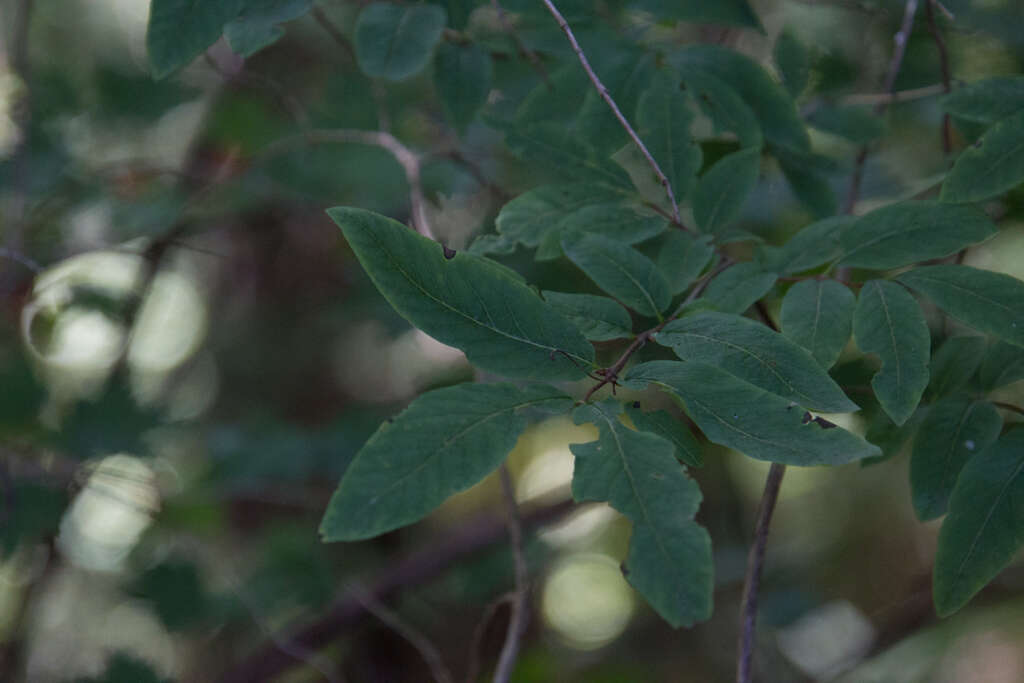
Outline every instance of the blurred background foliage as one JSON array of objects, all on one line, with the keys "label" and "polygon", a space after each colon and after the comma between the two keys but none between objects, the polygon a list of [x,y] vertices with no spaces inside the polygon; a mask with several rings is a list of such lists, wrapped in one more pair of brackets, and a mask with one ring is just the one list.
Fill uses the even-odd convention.
[{"label": "blurred background foliage", "polygon": [[[421,523],[363,544],[322,545],[315,531],[330,494],[355,452],[381,422],[420,392],[472,377],[464,356],[409,328],[380,297],[323,211],[331,205],[355,205],[408,220],[410,192],[401,167],[384,149],[366,145],[279,145],[305,128],[386,129],[420,155],[428,215],[440,238],[455,249],[488,232],[502,203],[558,172],[512,158],[493,124],[511,117],[542,81],[519,47],[535,52],[564,93],[534,102],[548,121],[575,121],[586,86],[565,39],[539,2],[505,1],[518,41],[510,39],[490,2],[446,0],[451,42],[464,30],[492,57],[493,83],[483,114],[467,121],[444,109],[429,68],[402,82],[369,79],[346,49],[361,3],[326,0],[287,25],[279,42],[243,61],[223,41],[169,80],[152,80],[144,51],[148,0],[4,0],[0,16],[6,59],[0,63],[0,497],[0,681],[237,680],[256,655],[278,663],[282,680],[424,681],[427,665],[387,615],[428,636],[457,677],[493,669],[508,617],[502,599],[513,583],[498,482],[489,478]],[[763,681],[987,681],[1024,681],[1024,566],[1011,567],[962,613],[939,624],[932,613],[929,577],[938,523],[919,524],[909,504],[905,439],[870,421],[871,410],[849,426],[887,437],[889,459],[871,467],[789,469],[769,543],[758,659]],[[673,631],[637,600],[619,572],[629,527],[605,506],[564,507],[572,460],[567,444],[593,437],[561,417],[532,427],[509,459],[528,525],[532,615],[515,681],[715,681],[731,679],[740,591],[748,541],[767,465],[710,446],[696,477],[706,498],[698,518],[713,536],[717,578],[715,617],[691,630]],[[904,6],[889,0],[755,0],[764,32],[680,23],[670,17],[674,2],[577,1],[560,3],[585,45],[608,41],[656,46],[697,42],[723,43],[770,65],[781,32],[807,48],[806,87],[796,89],[807,117],[847,97],[879,92]],[[868,157],[859,210],[918,193],[944,171],[940,108],[934,97],[892,104],[884,117],[885,132]],[[1021,71],[1024,61],[1024,7],[1019,0],[949,0],[941,20],[957,82]],[[770,165],[743,212],[742,228],[775,245],[812,219],[817,208],[797,201],[777,166]],[[877,138],[874,122],[829,119],[810,131],[826,182],[841,200],[859,143]],[[998,237],[968,254],[968,263],[1024,277],[1024,197],[1018,189],[1005,203]],[[920,11],[894,89],[910,90],[940,83],[939,58]],[[585,289],[569,263],[533,260],[521,252],[498,256],[543,289]],[[736,146],[728,137],[703,143],[705,166]],[[836,372],[847,379],[870,375],[864,367],[842,363]],[[383,586],[387,612],[359,597]],[[1002,390],[1017,403],[1024,394],[1019,382]],[[958,144],[978,133],[960,121]],[[25,7],[32,9],[27,33],[20,28]]]}]

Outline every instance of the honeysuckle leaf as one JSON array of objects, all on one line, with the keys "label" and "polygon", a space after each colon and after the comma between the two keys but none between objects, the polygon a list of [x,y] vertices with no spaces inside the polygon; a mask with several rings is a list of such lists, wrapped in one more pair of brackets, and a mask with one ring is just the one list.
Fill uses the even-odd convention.
[{"label": "honeysuckle leaf", "polygon": [[486,102],[492,85],[493,73],[493,66],[490,54],[477,44],[442,43],[438,48],[434,60],[434,82],[447,118],[460,133],[464,132]]},{"label": "honeysuckle leaf", "polygon": [[442,342],[462,349],[470,361],[485,370],[511,377],[546,379],[580,378],[593,363],[594,349],[573,325],[557,313],[522,282],[508,275],[495,262],[463,252],[447,255],[441,245],[417,234],[393,220],[362,209],[338,207],[328,210],[328,214],[341,228],[346,239],[374,283],[396,311],[420,329]]},{"label": "honeysuckle leaf", "polygon": [[760,167],[760,151],[755,148],[748,148],[728,155],[719,160],[701,176],[694,191],[693,204],[694,218],[703,232],[717,233],[732,223],[740,213],[746,199],[755,186],[758,178]]},{"label": "honeysuckle leaf", "polygon": [[1024,108],[1024,75],[997,77],[979,80],[960,88],[943,98],[942,107],[948,113],[958,118],[982,124],[992,124]]},{"label": "honeysuckle leaf", "polygon": [[897,425],[902,425],[916,409],[929,380],[930,336],[923,313],[914,297],[898,285],[887,281],[873,280],[864,284],[859,295],[853,318],[853,333],[858,348],[863,352],[876,354],[881,360],[882,366],[872,379],[872,387],[881,406]]},{"label": "honeysuckle leaf", "polygon": [[429,63],[432,52],[439,41],[446,22],[446,11],[440,6],[429,4],[400,5],[388,2],[375,2],[363,7],[356,22],[354,44],[360,68],[366,75],[397,81],[415,75]]},{"label": "honeysuckle leaf", "polygon": [[702,163],[702,150],[693,138],[690,129],[694,116],[687,102],[687,97],[670,83],[656,81],[654,86],[644,92],[639,101],[637,117],[641,135],[651,153],[658,162],[669,181],[677,202],[683,202],[689,194]]},{"label": "honeysuckle leaf", "polygon": [[575,325],[589,341],[604,341],[632,337],[632,321],[628,311],[613,299],[595,295],[545,291],[541,294],[551,307]]},{"label": "honeysuckle leaf", "polygon": [[509,384],[463,384],[427,392],[416,399],[406,410],[382,425],[357,454],[343,476],[338,488],[330,500],[320,527],[324,541],[353,541],[372,537],[414,522],[424,517],[452,495],[477,483],[499,466],[513,447],[528,421],[522,410],[531,407],[541,407],[551,412],[570,409],[573,400],[558,389],[544,385],[529,385],[521,389]]},{"label": "honeysuckle leaf", "polygon": [[667,281],[650,260],[632,247],[600,235],[580,233],[571,233],[562,238],[562,246],[566,256],[582,270],[603,290],[642,315],[649,316],[659,316],[671,303],[671,291]]},{"label": "honeysuckle leaf", "polygon": [[226,0],[215,2],[196,2],[192,0],[152,0],[146,36],[146,47],[154,78],[162,79],[189,63],[219,39],[223,32],[224,26],[238,15],[245,5],[245,0]]},{"label": "honeysuckle leaf", "polygon": [[683,421],[662,410],[646,412],[640,407],[639,403],[633,403],[626,407],[626,412],[638,430],[656,434],[674,445],[676,457],[685,464],[694,467],[703,467],[703,460],[700,447],[696,439]]},{"label": "honeysuckle leaf", "polygon": [[1024,108],[1004,119],[998,121],[988,129],[980,139],[961,153],[944,181],[939,198],[946,202],[977,202],[994,197],[1014,188],[1024,182]]},{"label": "honeysuckle leaf", "polygon": [[856,300],[851,291],[845,286],[833,280],[818,280],[812,279],[798,282],[788,291],[783,299],[780,315],[780,326],[784,335],[809,351],[821,367],[827,369],[833,366],[849,340],[852,332],[852,321]]}]

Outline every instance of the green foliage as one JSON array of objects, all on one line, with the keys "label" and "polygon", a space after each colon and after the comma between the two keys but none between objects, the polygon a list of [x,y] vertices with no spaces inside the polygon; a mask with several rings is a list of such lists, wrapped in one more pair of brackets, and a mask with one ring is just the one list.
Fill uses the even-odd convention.
[{"label": "green foliage", "polygon": [[576,233],[565,236],[562,243],[566,256],[582,270],[592,280],[605,291],[643,315],[660,317],[672,302],[669,283],[650,259],[623,243],[598,235]]},{"label": "green foliage", "polygon": [[871,385],[882,408],[897,425],[901,425],[913,414],[929,381],[930,335],[923,313],[913,296],[896,284],[880,280],[871,280],[862,287],[853,316],[853,334],[858,347],[862,352],[876,354],[882,362],[880,370],[872,377]]},{"label": "green foliage", "polygon": [[711,617],[713,576],[710,539],[706,531],[693,521],[701,500],[700,491],[674,457],[672,444],[653,433],[631,431],[618,420],[622,407],[616,400],[578,407],[573,414],[575,422],[595,422],[600,430],[599,440],[585,444],[574,444],[570,447],[576,458],[572,487],[576,501],[606,501],[634,522],[625,572],[628,580],[672,626],[688,626]]},{"label": "green foliage", "polygon": [[780,73],[783,83],[791,96],[796,99],[806,89],[810,74],[809,56],[806,47],[788,30],[783,30],[778,36],[774,45],[773,54],[774,61]]},{"label": "green foliage", "polygon": [[701,177],[696,189],[693,207],[695,219],[704,232],[719,233],[735,219],[741,211],[745,200],[756,184],[760,168],[760,151],[752,148],[733,153],[719,160]]},{"label": "green foliage", "polygon": [[934,595],[936,610],[940,616],[946,616],[958,610],[1010,562],[1024,542],[1024,525],[1018,504],[1024,479],[1024,430],[1019,428],[1011,431],[969,461],[963,469],[950,498],[949,511],[939,535],[934,574]]},{"label": "green foliage", "polygon": [[375,2],[368,5],[360,12],[355,29],[355,47],[361,69],[368,76],[385,78],[391,80],[402,80],[416,74],[426,66],[445,26],[447,13],[436,5],[402,5],[384,2]]},{"label": "green foliage", "polygon": [[640,133],[647,142],[648,148],[666,175],[678,201],[682,201],[688,196],[702,162],[701,150],[692,137],[690,131],[694,116],[683,93],[676,89],[669,82],[656,84],[644,93],[640,100],[637,117]]},{"label": "green foliage", "polygon": [[700,446],[689,429],[678,419],[666,412],[661,410],[645,412],[637,402],[627,406],[626,411],[629,417],[638,430],[653,433],[672,443],[675,447],[675,455],[682,463],[694,467],[703,467],[703,461]]},{"label": "green foliage", "polygon": [[492,84],[493,68],[491,56],[478,45],[443,43],[437,50],[434,63],[434,84],[445,110],[445,114],[459,132],[464,132],[466,127],[471,123],[485,103]]},{"label": "green foliage", "polygon": [[245,0],[243,10],[231,21],[224,26],[224,34],[234,52],[245,57],[252,55],[275,42],[284,36],[284,29],[278,25],[308,14],[313,5],[312,0]]},{"label": "green foliage", "polygon": [[470,487],[495,470],[512,448],[528,421],[522,410],[532,406],[565,411],[571,404],[570,397],[551,387],[536,384],[520,389],[508,384],[464,384],[425,393],[393,420],[384,423],[359,453],[346,472],[324,515],[320,530],[325,541],[350,541],[372,537],[419,520],[455,493]]},{"label": "green foliage", "polygon": [[216,2],[195,2],[191,0],[152,0],[146,39],[147,50],[154,76],[158,78],[164,78],[179,68],[186,65],[210,46],[220,37],[226,24],[236,18],[246,5],[245,0],[227,0]]},{"label": "green foliage", "polygon": [[690,286],[715,254],[708,237],[693,237],[682,231],[674,230],[668,234],[662,242],[657,254],[656,263],[659,269],[668,279],[672,293],[678,294],[684,291]]},{"label": "green foliage", "polygon": [[848,288],[833,280],[815,280],[800,281],[788,290],[783,300],[780,315],[781,330],[786,336],[807,349],[822,368],[832,368],[851,337],[855,298]]},{"label": "green foliage", "polygon": [[551,307],[575,325],[589,341],[606,341],[631,337],[632,321],[627,310],[611,298],[585,294],[577,294],[543,291],[543,297]]},{"label": "green foliage", "polygon": [[363,210],[335,207],[328,212],[340,227],[364,268],[394,308],[411,322],[439,340],[462,349],[470,360],[485,369],[509,376],[532,378],[558,379],[579,377],[593,363],[593,349],[576,329],[525,286],[482,257],[459,253],[448,259],[437,243],[417,235],[396,222]]},{"label": "green foliage", "polygon": [[687,22],[729,25],[763,30],[759,18],[746,0],[723,0],[713,3],[702,2],[701,0],[635,0],[634,6],[655,13],[659,16]]},{"label": "green foliage", "polygon": [[992,124],[1024,108],[1024,76],[1007,76],[979,80],[957,90],[944,98],[942,104],[944,110],[959,119],[982,124]]},{"label": "green foliage", "polygon": [[761,265],[755,262],[748,262],[731,266],[712,279],[705,292],[703,299],[710,306],[721,312],[738,314],[742,313],[771,290],[777,279],[776,273],[764,270]]},{"label": "green foliage", "polygon": [[959,155],[954,166],[942,186],[941,199],[948,202],[977,202],[997,196],[1024,182],[1024,109],[994,124],[972,145]]}]

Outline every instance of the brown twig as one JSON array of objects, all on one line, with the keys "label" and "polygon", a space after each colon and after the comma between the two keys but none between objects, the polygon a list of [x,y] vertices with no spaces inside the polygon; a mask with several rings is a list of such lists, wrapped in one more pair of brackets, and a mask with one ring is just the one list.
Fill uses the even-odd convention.
[{"label": "brown twig", "polygon": [[997,401],[992,401],[992,404],[998,407],[1017,413],[1017,414],[1024,415],[1024,408],[1009,403]]},{"label": "brown twig", "polygon": [[529,62],[537,72],[545,83],[549,90],[554,89],[546,69],[536,53],[525,45],[511,24],[503,7],[498,0],[492,0],[492,5],[495,10],[499,24],[504,32],[508,34],[515,44],[518,54]]},{"label": "brown twig", "polygon": [[[891,93],[902,65],[919,0],[907,0],[899,29],[893,38],[895,46],[888,68],[883,88],[884,92]],[[843,213],[852,214],[859,195],[861,180],[868,152],[868,145],[863,145],[860,149],[855,161],[846,198],[843,207]],[[880,114],[885,111],[888,101],[878,101],[874,107],[875,114]]]},{"label": "brown twig", "polygon": [[454,683],[454,679],[444,662],[439,650],[425,635],[379,601],[363,588],[358,586],[354,586],[349,589],[350,594],[371,614],[408,642],[417,651],[428,666],[434,679],[438,683]]},{"label": "brown twig", "polygon": [[757,607],[767,539],[772,518],[785,470],[785,465],[772,463],[767,476],[764,490],[759,506],[754,541],[749,553],[740,612],[740,638],[737,659],[737,683],[750,683],[752,679],[752,668],[755,645]]},{"label": "brown twig", "polygon": [[415,229],[423,235],[431,239],[435,239],[428,220],[426,210],[426,201],[423,194],[420,176],[420,158],[391,134],[385,131],[376,131],[353,129],[313,129],[297,135],[284,138],[271,143],[262,150],[258,156],[263,159],[269,158],[293,148],[298,144],[355,143],[377,146],[389,152],[403,168],[409,187],[412,222]]},{"label": "brown twig", "polygon": [[506,506],[508,530],[514,559],[515,577],[515,591],[511,606],[511,614],[505,641],[501,651],[493,679],[494,683],[507,683],[512,673],[528,623],[528,600],[529,596],[528,571],[524,554],[522,527],[510,474],[504,463],[499,471],[503,497]]},{"label": "brown twig", "polygon": [[357,59],[355,51],[351,43],[344,34],[340,31],[319,6],[314,5],[310,13],[314,19],[324,30],[344,51],[352,63],[356,63]]},{"label": "brown twig", "polygon": [[881,93],[853,94],[839,98],[839,103],[846,106],[887,105],[894,103],[911,101],[925,98],[949,91],[943,82],[931,85],[907,90]]},{"label": "brown twig", "polygon": [[483,642],[487,627],[499,609],[506,604],[512,605],[518,595],[513,591],[500,596],[486,607],[474,630],[465,680],[468,683],[477,683],[480,675]]},{"label": "brown twig", "polygon": [[[943,90],[946,94],[952,91],[951,76],[948,51],[945,41],[936,21],[934,8],[937,3],[937,0],[925,0],[926,17],[929,31],[935,43],[938,52]],[[944,154],[948,156],[952,149],[952,136],[950,115],[946,113],[943,117],[942,137]]]},{"label": "brown twig", "polygon": [[208,50],[204,55],[204,60],[208,66],[228,84],[239,83],[253,85],[266,91],[279,101],[280,105],[300,129],[308,129],[310,125],[310,117],[303,104],[280,84],[270,77],[246,71],[243,63],[237,73],[227,71]]},{"label": "brown twig", "polygon": [[[432,540],[420,550],[380,572],[374,584],[367,587],[367,592],[378,600],[384,600],[400,592],[431,580],[462,559],[490,547],[499,542],[507,535],[505,521],[498,519],[476,520],[460,530],[444,534],[444,538]],[[353,595],[345,595],[317,620],[292,632],[287,641],[314,650],[323,647],[366,615],[366,608]],[[254,680],[271,680],[295,664],[294,659],[282,653],[271,642],[261,646],[236,667],[222,674],[220,683],[247,683]],[[575,508],[572,500],[564,500],[557,503],[529,510],[522,517],[523,529],[531,529],[557,520]]]},{"label": "brown twig", "polygon": [[677,224],[682,225],[679,210],[672,187],[667,177],[619,108],[607,89],[593,70],[587,58],[565,18],[550,0],[543,0],[545,5],[567,37],[574,51],[592,83],[601,97],[609,107],[621,125],[642,154],[664,189],[672,209],[673,221]]}]

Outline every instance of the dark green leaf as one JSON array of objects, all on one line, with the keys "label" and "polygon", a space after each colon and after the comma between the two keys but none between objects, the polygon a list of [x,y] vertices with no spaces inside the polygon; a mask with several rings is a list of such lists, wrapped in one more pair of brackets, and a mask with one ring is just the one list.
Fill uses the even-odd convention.
[{"label": "dark green leaf", "polygon": [[627,310],[614,300],[606,297],[585,294],[562,293],[544,290],[543,296],[553,309],[575,325],[589,341],[604,341],[632,337],[632,321]]},{"label": "dark green leaf", "polygon": [[755,113],[739,94],[726,82],[699,69],[688,68],[682,70],[682,87],[694,98],[701,110],[711,121],[716,133],[728,131],[736,135],[741,147],[761,147],[763,143],[761,128]]},{"label": "dark green leaf", "polygon": [[703,461],[700,446],[683,419],[677,418],[662,410],[647,412],[643,411],[638,404],[630,404],[627,408],[628,415],[638,430],[653,433],[672,443],[675,447],[675,455],[682,463],[694,467],[703,467]]},{"label": "dark green leaf", "polygon": [[985,79],[977,81],[955,91],[943,99],[942,106],[947,113],[962,119],[983,124],[992,124],[1024,108],[1024,76],[1018,75]]},{"label": "dark green leaf", "polygon": [[621,202],[611,202],[584,206],[576,209],[564,216],[557,224],[552,232],[559,236],[572,232],[577,232],[599,234],[626,244],[633,244],[647,240],[660,234],[668,227],[668,221],[661,216],[649,211],[638,211],[637,207]]},{"label": "dark green leaf", "polygon": [[660,19],[673,19],[686,22],[736,26],[756,29],[763,32],[763,28],[757,15],[746,0],[717,0],[711,3],[704,0],[634,0],[634,7],[654,13]]},{"label": "dark green leaf", "polygon": [[841,464],[881,454],[879,449],[843,429],[816,419],[790,401],[752,385],[716,367],[699,362],[653,361],[635,366],[628,374],[626,380],[634,386],[653,383],[676,395],[684,402],[686,411],[710,441],[735,449],[757,459],[802,466]]},{"label": "dark green leaf", "polygon": [[853,312],[856,304],[854,295],[847,287],[833,280],[804,280],[794,285],[787,293],[782,302],[780,320],[782,331],[786,336],[810,351],[815,360],[825,369],[832,368],[851,336]]},{"label": "dark green leaf", "polygon": [[1024,492],[1024,430],[1019,428],[1010,432],[968,462],[961,472],[950,499],[949,512],[940,531],[936,555],[933,590],[936,610],[939,616],[948,616],[961,608],[1011,561],[1024,542],[1024,510],[1019,504]]},{"label": "dark green leaf", "polygon": [[614,197],[613,191],[590,183],[575,183],[564,185],[542,185],[522,194],[509,202],[502,208],[496,220],[497,231],[505,237],[528,247],[537,247],[545,236],[566,216],[579,208],[592,204],[605,202]]},{"label": "dark green leaf", "polygon": [[460,252],[448,259],[440,245],[415,233],[395,221],[361,209],[338,207],[327,212],[341,228],[350,245],[379,290],[397,311],[413,324],[440,341],[463,349],[471,362],[486,370],[507,376],[558,379],[580,377],[593,362],[593,348],[571,324],[556,313],[525,285],[502,273],[487,259]]},{"label": "dark green leaf", "polygon": [[284,31],[279,24],[298,18],[309,12],[313,4],[313,0],[244,0],[244,7],[237,17],[225,25],[224,33],[234,53],[247,57],[272,44],[284,35]]},{"label": "dark green leaf", "polygon": [[566,256],[581,269],[602,289],[642,315],[659,316],[671,303],[672,297],[668,283],[650,260],[632,247],[600,235],[584,234],[571,234],[563,238],[562,245]]},{"label": "dark green leaf", "polygon": [[722,158],[706,171],[697,184],[692,202],[695,220],[704,232],[717,233],[730,224],[740,213],[747,197],[756,185],[760,169],[760,151],[754,148],[739,151]]},{"label": "dark green leaf", "polygon": [[919,519],[923,521],[934,519],[946,513],[948,502],[962,468],[976,454],[981,452],[998,438],[1003,422],[999,413],[993,405],[984,401],[973,401],[964,395],[942,399],[932,406],[918,429],[911,457],[910,476],[914,509]]},{"label": "dark green leaf", "polygon": [[990,391],[1014,382],[1024,379],[1024,348],[1002,341],[996,341],[989,346],[985,353],[979,369],[978,380],[980,387],[983,391]]},{"label": "dark green leaf", "polygon": [[569,446],[576,458],[572,487],[576,501],[606,501],[634,522],[625,576],[665,620],[676,628],[709,618],[712,610],[713,574],[710,539],[706,531],[693,521],[701,500],[700,490],[674,457],[672,443],[652,434],[628,429],[618,419],[621,406],[614,401],[582,406],[573,413],[575,422],[596,422],[601,433],[597,441]]},{"label": "dark green leaf", "polygon": [[[602,82],[621,110],[632,113],[636,111],[642,95],[647,89],[652,79],[658,73],[656,54],[624,48],[620,50],[608,50],[609,54],[618,56],[611,64],[600,71]],[[576,132],[580,138],[586,140],[600,150],[612,153],[628,142],[628,135],[605,101],[588,82],[585,97],[575,122]]]},{"label": "dark green leaf", "polygon": [[793,98],[797,98],[806,88],[810,73],[809,59],[806,47],[788,30],[784,30],[779,34],[775,44],[773,53],[774,61],[781,75],[783,83],[789,93]]},{"label": "dark green leaf", "polygon": [[809,124],[818,129],[838,136],[858,144],[866,144],[875,140],[883,135],[886,129],[885,122],[868,108],[859,106],[835,107],[824,105],[816,109],[809,117]]},{"label": "dark green leaf", "polygon": [[401,5],[384,2],[375,2],[365,7],[360,13],[355,26],[355,48],[360,67],[365,74],[372,77],[381,77],[397,81],[412,76],[424,68],[430,60],[431,53],[439,41],[446,22],[446,14],[444,9],[435,5]]},{"label": "dark green leaf", "polygon": [[923,266],[902,274],[897,279],[917,291],[925,295],[951,316],[976,329],[996,336],[1018,346],[1024,346],[1024,282],[1008,275],[960,265]]},{"label": "dark green leaf", "polygon": [[696,238],[680,230],[674,230],[667,235],[658,252],[656,262],[659,269],[668,279],[673,294],[678,294],[686,290],[693,282],[712,258],[714,251],[707,236]]},{"label": "dark green leaf", "polygon": [[486,102],[492,84],[493,68],[490,54],[476,44],[443,43],[437,50],[434,63],[434,83],[441,100],[446,115],[456,129],[461,133],[475,117],[477,113]]},{"label": "dark green leaf", "polygon": [[193,0],[152,0],[146,38],[147,51],[154,77],[158,79],[164,78],[179,68],[188,64],[220,38],[226,24],[237,16],[244,7],[244,0],[221,0],[214,2],[197,2]]},{"label": "dark green leaf", "polygon": [[882,366],[871,383],[881,406],[897,425],[901,425],[912,415],[929,381],[930,334],[923,314],[915,298],[898,285],[887,281],[871,280],[862,287],[854,314],[853,325],[854,338],[859,349],[866,353],[874,353],[880,357]]},{"label": "dark green leaf", "polygon": [[782,86],[772,79],[762,66],[749,57],[719,45],[698,45],[681,49],[670,55],[671,64],[685,71],[692,68],[702,70],[727,83],[736,90],[758,118],[765,139],[769,142],[800,150],[809,150],[810,141],[806,130],[798,115],[794,101]]},{"label": "dark green leaf", "polygon": [[150,663],[137,657],[133,653],[118,651],[110,655],[106,662],[104,673],[97,677],[83,677],[75,679],[75,683],[172,683],[172,679],[161,677],[154,669]]},{"label": "dark green leaf", "polygon": [[927,393],[934,398],[940,398],[949,395],[965,386],[978,368],[982,360],[986,345],[986,338],[978,336],[957,336],[946,339],[932,357],[930,365],[930,381]]},{"label": "dark green leaf", "polygon": [[772,150],[793,193],[812,213],[816,217],[833,216],[836,212],[838,203],[830,182],[823,171],[814,162],[821,161],[819,156],[806,153],[783,153],[781,147],[773,145]]},{"label": "dark green leaf", "polygon": [[997,122],[976,142],[962,152],[943,183],[940,198],[947,202],[977,202],[1002,194],[1024,182],[1024,109]]},{"label": "dark green leaf", "polygon": [[758,263],[747,262],[731,266],[712,279],[707,288],[702,299],[707,304],[724,313],[742,313],[771,290],[778,276],[774,273],[764,271]]},{"label": "dark green leaf", "polygon": [[996,233],[995,227],[985,214],[971,207],[951,205],[934,201],[909,201],[886,206],[862,216],[848,229],[841,231],[840,240],[844,252],[839,264],[852,267],[879,269],[890,269],[930,259],[948,256],[967,246],[984,241]]},{"label": "dark green leaf", "polygon": [[763,262],[770,268],[785,274],[797,273],[812,269],[836,259],[841,253],[840,234],[855,223],[856,217],[845,215],[826,218],[811,224],[798,232],[781,247],[763,247],[764,255]]},{"label": "dark green leaf", "polygon": [[602,158],[592,146],[569,134],[559,125],[547,123],[538,123],[512,129],[506,134],[506,143],[511,151],[522,159],[534,162],[539,165],[563,171],[574,181],[585,181],[608,184],[614,187],[627,188],[632,185],[626,172],[607,158]]},{"label": "dark green leaf", "polygon": [[848,399],[839,387],[806,349],[764,325],[736,315],[713,312],[702,312],[672,321],[654,336],[656,341],[672,348],[681,359],[713,365],[754,385],[816,411],[835,413],[857,411],[859,407]]},{"label": "dark green leaf", "polygon": [[557,389],[543,385],[529,385],[521,389],[509,384],[462,384],[425,393],[394,419],[384,423],[359,452],[345,473],[325,512],[319,531],[325,541],[353,541],[372,537],[417,521],[429,513],[452,495],[477,483],[499,466],[513,447],[528,422],[520,410],[529,406],[543,405],[552,410],[570,408],[572,399]]},{"label": "dark green leaf", "polygon": [[514,253],[516,246],[516,242],[504,235],[490,234],[484,234],[477,237],[470,245],[467,249],[469,253],[483,256],[492,255],[508,255]]},{"label": "dark green leaf", "polygon": [[677,202],[682,202],[689,194],[701,166],[702,154],[700,146],[696,144],[690,132],[694,117],[684,94],[670,83],[657,82],[652,88],[646,91],[640,99],[637,118],[641,137],[667,177]]}]

